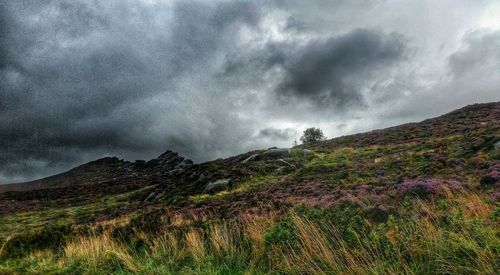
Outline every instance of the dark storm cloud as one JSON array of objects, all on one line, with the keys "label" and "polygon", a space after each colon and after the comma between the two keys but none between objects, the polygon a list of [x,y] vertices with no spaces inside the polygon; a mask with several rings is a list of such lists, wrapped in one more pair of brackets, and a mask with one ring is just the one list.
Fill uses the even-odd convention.
[{"label": "dark storm cloud", "polygon": [[401,60],[405,53],[405,43],[401,35],[394,33],[387,35],[383,33],[364,29],[358,29],[340,36],[335,36],[325,40],[313,40],[304,45],[285,45],[279,44],[270,46],[270,50],[273,54],[268,61],[271,65],[280,65],[285,71],[285,76],[283,81],[276,90],[282,100],[286,101],[293,97],[311,101],[322,107],[341,107],[354,104],[363,104],[363,98],[359,84],[370,77],[374,72]]},{"label": "dark storm cloud", "polygon": [[7,67],[7,44],[6,46],[7,40],[8,25],[7,15],[5,11],[3,6],[0,6],[0,69],[3,69],[6,65]]},{"label": "dark storm cloud", "polygon": [[[134,1],[113,1],[99,2],[77,1],[15,1],[1,4],[0,13],[0,67],[1,71],[0,112],[0,184],[3,179],[30,178],[49,173],[106,154],[121,153],[126,156],[135,156],[154,151],[158,154],[169,147],[173,150],[192,147],[190,143],[198,140],[175,137],[181,129],[168,129],[171,134],[152,140],[148,135],[148,129],[153,128],[154,111],[141,106],[141,102],[158,94],[171,99],[165,108],[176,109],[177,92],[173,85],[179,77],[211,62],[217,51],[229,46],[241,25],[255,26],[259,20],[259,14],[253,5],[241,2],[211,4],[192,1],[181,1],[170,6],[157,5],[153,7]],[[179,119],[190,120],[189,112]]]}]

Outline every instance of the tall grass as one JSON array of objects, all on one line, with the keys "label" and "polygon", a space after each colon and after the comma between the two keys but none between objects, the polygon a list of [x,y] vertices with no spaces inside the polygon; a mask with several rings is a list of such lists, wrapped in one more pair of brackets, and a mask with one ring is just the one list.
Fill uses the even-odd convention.
[{"label": "tall grass", "polygon": [[110,234],[103,234],[99,236],[93,236],[79,237],[74,241],[67,244],[64,248],[62,266],[67,265],[79,265],[85,270],[92,273],[97,273],[101,270],[106,270],[111,265],[119,265],[123,269],[131,271],[138,271],[138,266],[133,256],[133,254],[126,244],[111,239]]},{"label": "tall grass", "polygon": [[[306,274],[498,274],[500,246],[498,221],[493,218],[494,207],[475,194],[464,193],[459,195],[450,194],[446,201],[430,201],[414,200],[405,217],[390,217],[387,222],[374,223],[354,215],[347,220],[355,223],[342,223],[328,215],[330,210],[318,210],[322,215],[311,215],[308,211],[296,210],[278,219],[250,219],[243,222],[229,221],[220,221],[197,227],[193,225],[175,228],[153,235],[133,233],[133,241],[124,241],[113,237],[109,230],[103,233],[78,236],[64,244],[59,250],[36,250],[22,257],[8,258],[3,250],[0,262],[0,274],[21,273],[102,274],[110,273],[125,274],[250,274],[275,273]],[[184,225],[190,223],[177,217],[174,223]]]}]

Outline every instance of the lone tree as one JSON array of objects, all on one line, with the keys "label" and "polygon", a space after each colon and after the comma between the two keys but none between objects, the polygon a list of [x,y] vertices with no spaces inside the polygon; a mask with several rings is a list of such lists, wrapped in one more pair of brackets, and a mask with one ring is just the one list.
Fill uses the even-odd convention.
[{"label": "lone tree", "polygon": [[304,131],[302,137],[301,135],[300,141],[304,144],[310,144],[321,141],[326,139],[321,129],[313,127],[311,128],[309,128]]}]

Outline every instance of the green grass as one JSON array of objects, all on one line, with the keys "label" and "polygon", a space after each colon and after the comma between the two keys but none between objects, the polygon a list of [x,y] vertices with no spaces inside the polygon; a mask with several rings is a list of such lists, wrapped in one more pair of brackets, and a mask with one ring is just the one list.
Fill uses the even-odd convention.
[{"label": "green grass", "polygon": [[88,204],[59,208],[51,208],[35,211],[21,212],[4,216],[0,216],[0,239],[4,239],[14,235],[26,232],[32,232],[38,230],[48,224],[62,225],[79,224],[90,222],[97,214],[109,211],[116,211],[121,209],[125,209],[139,205],[140,201],[130,201],[129,198],[139,192],[143,192],[155,187],[149,186],[144,188],[125,193],[103,197],[96,201]]},{"label": "green grass", "polygon": [[[214,221],[207,226],[200,227],[185,218],[180,218],[170,230],[153,234],[135,232],[131,238],[143,244],[138,246],[113,237],[110,231],[74,236],[55,249],[45,249],[29,251],[24,255],[12,258],[4,253],[0,259],[0,273],[11,274],[110,274],[266,274],[271,273],[298,274],[495,274],[499,269],[500,233],[496,207],[474,193],[465,192],[445,198],[428,201],[412,200],[400,205],[405,216],[390,216],[386,222],[376,223],[366,219],[360,209],[347,207],[335,210],[297,207],[278,219],[270,217],[258,217],[242,222],[230,221]],[[192,224],[186,227],[183,223]]]},{"label": "green grass", "polygon": [[[476,157],[471,159],[469,142],[466,137],[453,135],[439,138],[428,138],[423,142],[412,142],[401,144],[391,144],[383,146],[377,145],[357,148],[349,147],[342,147],[330,152],[316,153],[315,157],[305,163],[303,169],[297,174],[301,177],[312,177],[325,180],[332,186],[345,186],[365,184],[374,185],[381,185],[392,184],[399,178],[430,177],[457,179],[465,179],[472,184],[477,184],[479,180],[474,171],[478,162],[494,161],[498,156],[498,150],[483,151],[475,152]],[[456,159],[457,164],[451,164],[446,161],[450,159]]]},{"label": "green grass", "polygon": [[282,176],[271,174],[265,175],[258,175],[252,176],[244,182],[239,184],[233,188],[225,190],[212,194],[205,193],[189,196],[189,201],[196,204],[201,204],[213,200],[223,199],[228,196],[234,194],[243,192],[247,192],[261,189],[263,187],[271,185],[276,183]]}]

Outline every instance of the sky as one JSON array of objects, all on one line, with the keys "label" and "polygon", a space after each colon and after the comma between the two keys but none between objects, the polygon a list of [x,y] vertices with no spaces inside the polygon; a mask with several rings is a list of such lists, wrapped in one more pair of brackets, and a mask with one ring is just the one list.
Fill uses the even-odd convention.
[{"label": "sky", "polygon": [[169,149],[200,162],[273,146],[289,147],[307,127],[320,127],[329,138],[391,126],[436,116],[469,104],[500,100],[500,1],[492,0],[250,0],[246,1],[134,0],[0,0],[0,183],[26,181],[61,172],[83,163],[106,156],[116,156],[129,160],[154,158]]}]

